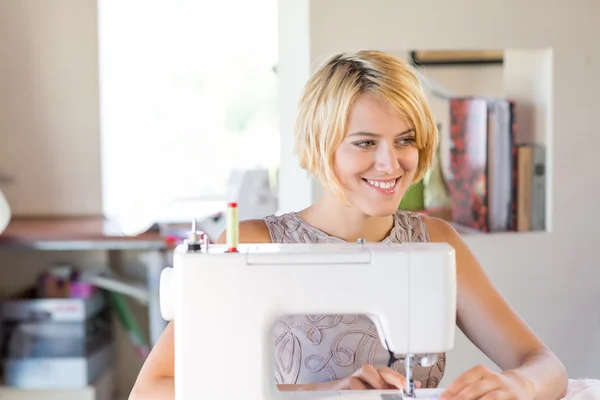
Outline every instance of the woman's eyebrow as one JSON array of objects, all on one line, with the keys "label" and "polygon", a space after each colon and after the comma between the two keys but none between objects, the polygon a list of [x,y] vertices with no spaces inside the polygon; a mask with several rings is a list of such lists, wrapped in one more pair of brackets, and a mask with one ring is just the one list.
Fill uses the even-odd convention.
[{"label": "woman's eyebrow", "polygon": [[[362,131],[358,131],[350,134],[348,136],[358,136],[377,137],[381,137],[381,135],[375,133]],[[411,128],[398,134],[397,136],[401,136],[415,131]]]}]

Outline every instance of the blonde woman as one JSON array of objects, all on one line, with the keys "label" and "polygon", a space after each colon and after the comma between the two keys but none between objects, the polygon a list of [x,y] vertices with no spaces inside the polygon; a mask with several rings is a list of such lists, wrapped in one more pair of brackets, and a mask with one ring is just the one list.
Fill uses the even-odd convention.
[{"label": "blonde woman", "polygon": [[[314,243],[356,241],[359,237],[371,242],[447,242],[456,249],[458,286],[457,324],[470,340],[502,369],[498,374],[482,366],[474,366],[448,385],[443,398],[468,400],[481,399],[560,399],[566,391],[568,379],[563,365],[511,308],[489,281],[478,262],[454,229],[442,220],[397,210],[399,203],[411,184],[419,180],[431,165],[437,143],[437,129],[416,74],[406,63],[386,53],[375,51],[337,55],[326,62],[307,83],[300,102],[295,131],[295,149],[302,167],[321,181],[325,190],[321,198],[306,209],[258,220],[243,221],[240,225],[240,242]],[[365,315],[308,315],[280,318],[273,343],[276,359],[275,380],[280,390],[354,390],[400,388],[405,386],[403,365],[399,361],[387,368],[388,353],[381,345],[373,324]],[[153,349],[141,371],[131,397],[136,399],[167,398],[173,396],[173,326],[172,322]],[[438,387],[446,365],[445,354],[439,354],[436,364],[428,368],[417,366],[414,372],[418,387]],[[236,374],[244,374],[242,362],[231,366],[232,384]],[[224,242],[225,234],[218,241]]]}]

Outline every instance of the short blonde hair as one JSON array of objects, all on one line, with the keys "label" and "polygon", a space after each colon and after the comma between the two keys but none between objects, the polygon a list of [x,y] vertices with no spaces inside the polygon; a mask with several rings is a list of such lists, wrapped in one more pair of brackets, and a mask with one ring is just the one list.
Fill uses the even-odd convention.
[{"label": "short blonde hair", "polygon": [[344,199],[342,187],[334,172],[334,155],[337,148],[344,139],[351,110],[357,98],[364,93],[373,93],[385,100],[392,110],[403,116],[415,131],[415,140],[419,153],[418,170],[412,183],[418,182],[432,164],[438,141],[438,130],[417,75],[411,66],[398,58],[380,51],[361,51],[353,53],[344,53],[336,55],[325,62],[306,84],[300,100],[294,131],[294,150],[303,169],[339,194]]}]

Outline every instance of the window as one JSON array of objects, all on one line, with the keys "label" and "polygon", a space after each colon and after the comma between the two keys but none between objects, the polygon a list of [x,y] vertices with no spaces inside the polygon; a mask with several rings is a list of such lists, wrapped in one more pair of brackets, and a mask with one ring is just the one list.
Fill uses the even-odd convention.
[{"label": "window", "polygon": [[103,167],[103,198],[105,215],[117,215],[136,210],[142,205],[167,203],[173,199],[225,196],[228,176],[233,168],[265,167],[274,172],[279,165],[279,143],[276,64],[278,55],[277,18],[277,0],[242,1],[168,0],[122,2],[101,0],[99,4],[99,23],[102,157]]}]

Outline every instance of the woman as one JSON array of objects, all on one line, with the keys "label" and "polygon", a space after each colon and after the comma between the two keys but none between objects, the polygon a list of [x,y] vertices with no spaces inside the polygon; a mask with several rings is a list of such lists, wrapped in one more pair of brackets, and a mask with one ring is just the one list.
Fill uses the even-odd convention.
[{"label": "woman", "polygon": [[[513,311],[487,278],[474,256],[453,228],[443,220],[398,210],[399,203],[411,184],[419,180],[431,164],[439,133],[417,77],[407,64],[383,52],[363,51],[357,53],[337,55],[324,64],[308,82],[301,100],[295,130],[295,149],[302,167],[323,183],[324,193],[316,203],[303,210],[260,220],[243,221],[240,225],[240,242],[353,242],[360,238],[373,242],[447,242],[456,249],[458,290],[457,324],[469,339],[502,369],[500,374],[478,365],[448,384],[444,395],[445,399],[560,399],[566,391],[568,379],[563,365],[557,358]],[[371,320],[362,315],[309,315],[280,318],[274,342],[277,359],[275,378],[280,390],[354,390],[400,388],[405,386],[403,365],[399,362],[387,368],[387,353],[381,345]],[[141,371],[131,398],[165,398],[173,395],[173,326],[171,322],[153,350]],[[428,368],[417,366],[414,375],[419,387],[437,387],[444,373],[446,355],[440,354],[436,363]],[[218,240],[224,243],[225,233]]]}]

